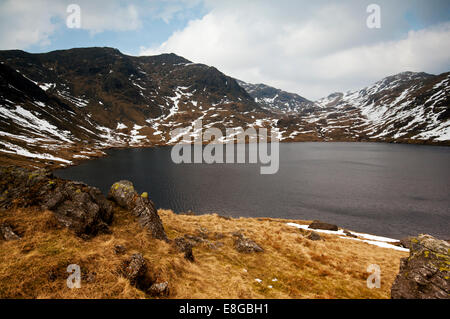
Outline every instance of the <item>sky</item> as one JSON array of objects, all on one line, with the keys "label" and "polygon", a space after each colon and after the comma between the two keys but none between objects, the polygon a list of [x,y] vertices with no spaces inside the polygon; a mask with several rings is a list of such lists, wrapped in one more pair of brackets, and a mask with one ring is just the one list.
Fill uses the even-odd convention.
[{"label": "sky", "polygon": [[[41,52],[78,47],[105,46],[117,48],[123,53],[136,56],[175,53],[197,63],[202,63],[213,66],[228,75],[250,83],[264,83],[314,100],[336,92],[359,89],[371,84],[387,76],[406,71],[425,72],[436,74],[450,71],[450,0],[337,0],[333,1],[273,0],[139,0],[135,1],[107,0],[0,0],[0,49],[20,49],[30,52]],[[73,17],[73,11],[68,11],[69,4],[76,4],[80,9],[80,28],[68,28],[67,19]],[[376,4],[380,10],[377,28],[369,28],[367,22],[374,17],[374,11],[367,11],[370,4]]]}]

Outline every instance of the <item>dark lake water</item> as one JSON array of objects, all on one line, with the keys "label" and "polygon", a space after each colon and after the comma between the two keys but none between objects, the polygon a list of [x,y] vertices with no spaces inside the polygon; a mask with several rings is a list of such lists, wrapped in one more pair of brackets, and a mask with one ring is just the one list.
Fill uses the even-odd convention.
[{"label": "dark lake water", "polygon": [[80,165],[56,171],[56,176],[85,182],[99,188],[106,194],[110,186],[116,181],[123,179],[131,180],[139,192],[147,191],[157,207],[173,209],[176,213],[191,210],[197,213],[216,213],[227,216],[272,217],[313,220],[318,219],[357,231],[397,238],[420,233],[427,233],[450,240],[450,148],[443,147],[370,143],[281,143],[280,148],[280,162],[278,174],[270,175],[260,175],[260,164],[174,164],[171,160],[171,147],[117,150],[108,151],[109,157],[84,162]]}]

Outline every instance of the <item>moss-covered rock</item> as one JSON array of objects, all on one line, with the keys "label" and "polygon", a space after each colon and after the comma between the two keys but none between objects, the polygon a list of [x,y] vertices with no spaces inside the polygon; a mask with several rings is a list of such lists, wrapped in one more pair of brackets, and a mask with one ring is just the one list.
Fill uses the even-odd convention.
[{"label": "moss-covered rock", "polygon": [[450,299],[450,253],[450,244],[445,241],[437,239],[429,235],[419,235],[421,236],[409,238],[408,245],[410,249],[410,257],[401,259],[400,270],[391,289],[391,298],[396,299]]},{"label": "moss-covered rock", "polygon": [[109,199],[113,200],[120,206],[127,209],[133,209],[135,205],[134,201],[137,195],[137,194],[131,181],[123,180],[113,184],[110,189],[108,196]]},{"label": "moss-covered rock", "polygon": [[111,222],[113,217],[113,209],[111,204],[97,188],[81,183],[55,178],[52,173],[46,170],[39,170],[31,171],[23,168],[13,167],[0,168],[0,193],[4,195],[0,200],[0,207],[7,208],[14,206],[19,207],[38,206],[51,211],[55,214],[56,220],[61,224],[73,230],[79,236],[89,235],[94,235],[100,232],[109,232],[108,226]]},{"label": "moss-covered rock", "polygon": [[162,240],[168,241],[162,222],[152,201],[149,200],[147,193],[138,194],[135,189],[131,181],[122,180],[113,184],[110,189],[108,196],[108,198],[114,201],[122,207],[132,212],[132,214],[138,218],[140,225],[148,230],[154,238]]}]

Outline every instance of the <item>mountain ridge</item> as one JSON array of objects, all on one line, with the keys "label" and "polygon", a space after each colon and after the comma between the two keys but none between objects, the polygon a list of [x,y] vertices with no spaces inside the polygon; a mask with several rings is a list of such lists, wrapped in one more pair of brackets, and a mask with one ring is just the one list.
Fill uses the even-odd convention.
[{"label": "mountain ridge", "polygon": [[[18,50],[0,51],[0,142],[2,146],[0,164],[17,163],[34,166],[70,165],[84,159],[104,155],[104,150],[111,147],[144,147],[174,144],[177,140],[170,137],[170,130],[192,127],[195,120],[202,120],[204,128],[215,127],[221,129],[237,127],[254,127],[279,128],[281,141],[372,141],[450,145],[449,100],[450,94],[449,73],[434,75],[424,73],[404,72],[383,79],[361,90],[332,94],[316,101],[310,101],[295,93],[290,93],[262,84],[249,84],[226,75],[214,67],[192,62],[173,53],[154,56],[132,57],[112,48],[94,47],[52,51],[48,53],[30,53]],[[231,141],[231,137],[224,136],[219,142]]]}]

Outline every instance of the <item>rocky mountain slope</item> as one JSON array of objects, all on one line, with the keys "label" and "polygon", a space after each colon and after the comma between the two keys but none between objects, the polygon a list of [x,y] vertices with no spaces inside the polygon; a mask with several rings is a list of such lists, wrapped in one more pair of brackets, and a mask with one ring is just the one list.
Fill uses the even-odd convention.
[{"label": "rocky mountain slope", "polygon": [[404,72],[381,80],[370,86],[358,91],[344,93],[335,93],[316,102],[316,104],[323,109],[324,113],[335,111],[341,113],[337,118],[344,116],[352,117],[358,126],[356,133],[372,139],[377,138],[400,140],[404,139],[419,140],[448,141],[450,137],[450,73],[446,73],[436,76],[424,73]]},{"label": "rocky mountain slope", "polygon": [[172,143],[169,133],[175,128],[191,126],[194,119],[201,119],[204,126],[232,127],[243,126],[267,115],[237,82],[214,68],[199,64],[195,64],[173,54],[167,54],[151,57],[131,57],[109,48],[88,48],[52,52],[45,54],[31,54],[21,51],[0,51],[1,66],[0,71],[1,102],[0,106],[2,157],[17,160],[23,157],[35,160],[37,164],[43,161],[67,164],[77,159],[101,154],[101,150],[108,147],[151,146]]},{"label": "rocky mountain slope", "polygon": [[[283,141],[392,141],[411,143],[427,143],[450,144],[449,97],[449,73],[434,75],[407,72],[384,79],[360,91],[334,94],[313,103],[296,94],[289,93],[260,84],[255,85],[236,80],[209,66],[193,63],[174,54],[140,57],[127,56],[112,48],[83,48],[34,54],[16,50],[0,52],[0,164],[12,163],[31,166],[62,166],[95,156],[102,156],[105,148],[169,145],[177,142],[181,136],[171,137],[170,132],[177,128],[193,128],[195,120],[202,120],[203,128],[216,127],[225,132],[225,128],[246,127],[279,128],[279,138]],[[224,136],[219,142],[229,142],[233,136]],[[191,137],[199,136],[199,132],[192,132]]]},{"label": "rocky mountain slope", "polygon": [[262,84],[252,84],[237,80],[238,84],[244,88],[256,102],[263,108],[267,109],[275,113],[296,113],[313,107],[314,103],[299,95],[294,93],[291,93]]}]

